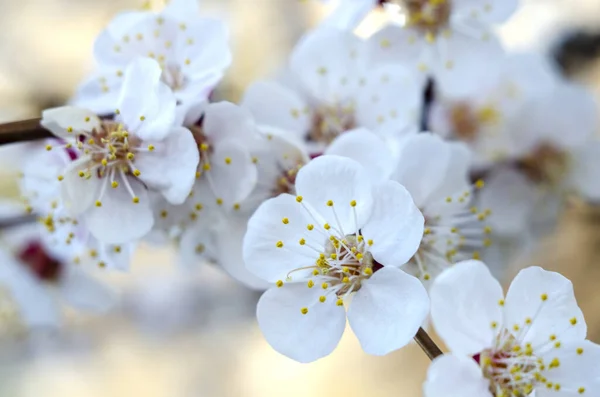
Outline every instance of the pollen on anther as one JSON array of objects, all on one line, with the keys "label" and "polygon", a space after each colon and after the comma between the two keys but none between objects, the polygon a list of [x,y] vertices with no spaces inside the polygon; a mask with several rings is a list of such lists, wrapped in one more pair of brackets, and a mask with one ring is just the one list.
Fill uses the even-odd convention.
[{"label": "pollen on anther", "polygon": [[578,355],[582,355],[584,351],[584,349],[582,348],[577,348],[576,352],[577,352]]},{"label": "pollen on anther", "polygon": [[343,306],[344,302],[343,304],[343,298],[342,300],[341,298],[337,300],[336,303],[337,306]]},{"label": "pollen on anther", "polygon": [[307,287],[310,288],[312,288],[314,286],[314,282],[311,280],[310,279],[307,283]]},{"label": "pollen on anther", "polygon": [[282,280],[279,280],[276,282],[276,286],[279,288],[281,288],[283,285],[284,284]]},{"label": "pollen on anther", "polygon": [[304,238],[302,238],[299,240],[299,244],[301,245],[305,245],[306,241]]},{"label": "pollen on anther", "polygon": [[141,173],[140,171],[136,169],[136,170],[133,171],[133,175],[137,177],[138,177],[142,174]]},{"label": "pollen on anther", "polygon": [[154,145],[150,145],[152,144],[148,145],[148,150],[150,151],[154,151],[155,149]]},{"label": "pollen on anther", "polygon": [[332,200],[328,200],[326,204],[328,205],[326,206],[330,206],[330,207],[334,205],[333,201]]},{"label": "pollen on anther", "polygon": [[144,121],[146,119],[145,116],[141,115],[143,116],[140,116],[139,120],[140,118],[140,121]]},{"label": "pollen on anther", "polygon": [[101,200],[100,202],[99,200],[95,202],[95,206],[97,207],[101,207],[102,205]]},{"label": "pollen on anther", "polygon": [[47,151],[51,151],[52,149],[52,145],[49,144],[45,146],[45,148]]},{"label": "pollen on anther", "polygon": [[542,301],[547,301],[548,297],[548,295],[544,293],[544,295],[543,293],[540,297]]},{"label": "pollen on anther", "polygon": [[314,229],[314,225],[310,224],[308,224],[307,227],[308,230],[310,231]]},{"label": "pollen on anther", "polygon": [[224,160],[227,165],[231,164],[232,160],[230,157],[226,157]]},{"label": "pollen on anther", "polygon": [[296,201],[299,203],[301,203],[303,199],[303,197],[301,196],[296,196]]},{"label": "pollen on anther", "polygon": [[323,282],[321,286],[322,288],[323,289],[327,289],[329,287],[328,283],[324,282],[324,284]]},{"label": "pollen on anther", "polygon": [[323,303],[326,301],[326,296],[320,296],[319,299],[320,302]]},{"label": "pollen on anther", "polygon": [[350,202],[350,206],[352,207],[355,207],[357,203],[355,200],[353,200]]},{"label": "pollen on anther", "polygon": [[135,196],[137,197],[133,197],[132,200],[133,203],[138,204],[140,200],[139,201],[139,197]]},{"label": "pollen on anther", "polygon": [[501,300],[498,301],[498,305],[500,306],[504,306],[505,302],[502,298]]},{"label": "pollen on anther", "polygon": [[304,307],[301,309],[301,313],[304,315],[306,315],[308,312],[308,308]]},{"label": "pollen on anther", "polygon": [[221,198],[217,198],[216,200],[216,204],[218,205],[222,205],[223,203],[223,199]]},{"label": "pollen on anther", "polygon": [[112,181],[111,183],[111,187],[113,188],[117,188],[119,185],[118,181]]},{"label": "pollen on anther", "polygon": [[284,244],[283,243],[282,241],[278,241],[276,244],[277,249],[278,248],[282,248]]},{"label": "pollen on anther", "polygon": [[577,323],[577,318],[573,317],[575,318],[570,319],[571,326],[572,325],[576,325]]},{"label": "pollen on anther", "polygon": [[62,181],[64,178],[64,176],[60,175],[56,178],[60,181]]}]

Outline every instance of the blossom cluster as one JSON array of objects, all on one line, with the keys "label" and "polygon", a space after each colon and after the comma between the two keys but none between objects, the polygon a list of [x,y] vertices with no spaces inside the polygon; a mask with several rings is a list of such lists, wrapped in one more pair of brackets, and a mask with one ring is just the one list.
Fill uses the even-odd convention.
[{"label": "blossom cluster", "polygon": [[[257,306],[257,321],[267,341],[277,351],[300,362],[309,362],[331,354],[348,323],[368,354],[383,355],[407,345],[420,328],[432,325],[452,352],[433,361],[424,388],[424,396],[529,396],[594,394],[600,391],[600,348],[586,339],[585,323],[568,279],[534,266],[521,271],[505,296],[483,261],[498,239],[522,242],[536,237],[554,222],[567,197],[576,196],[589,201],[600,200],[600,142],[594,135],[598,124],[597,105],[591,93],[562,76],[550,59],[540,54],[506,52],[492,29],[516,11],[517,0],[341,0],[326,20],[299,40],[277,79],[253,82],[239,103],[211,100],[232,60],[226,24],[201,15],[195,0],[172,0],[160,11],[129,11],[118,14],[98,36],[93,49],[98,70],[79,86],[69,105],[43,111],[41,123],[55,138],[3,148],[19,165],[23,209],[7,202],[1,208],[5,214],[36,213],[39,223],[5,230],[0,248],[0,282],[17,305],[19,322],[26,327],[58,326],[61,316],[54,290],[70,305],[83,310],[107,311],[116,301],[115,292],[95,278],[96,272],[127,271],[138,243],[176,246],[183,272],[207,261],[216,263],[242,284],[264,292]],[[385,8],[390,23],[368,38],[356,36],[354,29],[376,6]]]}]

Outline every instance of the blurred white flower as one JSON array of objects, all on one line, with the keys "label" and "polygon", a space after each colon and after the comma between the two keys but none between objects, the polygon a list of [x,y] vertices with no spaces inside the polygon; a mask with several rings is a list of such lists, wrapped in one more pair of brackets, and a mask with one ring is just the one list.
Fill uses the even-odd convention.
[{"label": "blurred white flower", "polygon": [[309,362],[330,354],[338,343],[345,328],[346,316],[343,306],[348,299],[348,319],[364,350],[371,354],[382,355],[406,345],[415,334],[428,312],[428,299],[426,291],[416,278],[408,275],[398,268],[409,260],[417,250],[423,231],[423,218],[406,190],[395,182],[372,184],[367,171],[355,161],[337,156],[321,156],[302,168],[296,178],[296,195],[282,194],[263,203],[250,219],[244,242],[244,258],[248,269],[259,277],[277,285],[262,296],[257,307],[258,322],[266,339],[278,351],[300,362]]},{"label": "blurred white flower", "polygon": [[306,35],[298,44],[291,55],[287,73],[281,78],[281,83],[261,81],[252,85],[245,94],[242,105],[251,111],[259,125],[266,125],[295,133],[298,138],[309,143],[310,154],[321,154],[331,141],[344,132],[355,128],[362,127],[377,131],[389,131],[397,134],[406,129],[416,128],[418,124],[423,82],[419,77],[407,72],[399,65],[380,67],[369,59],[369,49],[372,43],[362,40],[350,32],[329,28],[321,28]]},{"label": "blurred white flower", "polygon": [[447,270],[434,282],[430,292],[432,319],[438,333],[452,353],[441,356],[432,363],[424,387],[424,397],[460,396],[489,397],[545,395],[569,396],[597,394],[600,387],[600,347],[586,339],[586,326],[583,315],[576,302],[571,282],[559,274],[534,267],[522,270],[513,281],[505,298],[500,284],[493,278],[484,264],[477,261],[464,261]]},{"label": "blurred white flower", "polygon": [[463,57],[475,53],[486,54],[491,61],[504,53],[492,29],[493,25],[506,21],[518,7],[518,0],[465,1],[461,0],[395,0],[386,2],[395,13],[399,13],[399,22],[402,26],[390,23],[370,38],[378,44],[371,56],[378,60],[411,65],[422,72],[437,74],[450,70],[460,63]]},{"label": "blurred white flower", "polygon": [[225,70],[231,64],[231,54],[228,43],[228,33],[223,21],[199,17],[198,2],[194,0],[171,0],[163,11],[157,14],[149,12],[124,12],[116,16],[98,37],[95,43],[94,52],[99,69],[92,77],[81,85],[73,103],[102,114],[110,114],[114,112],[114,105],[124,82],[124,71],[131,62],[139,57],[147,57],[155,60],[162,66],[161,81],[171,88],[179,105],[206,98],[221,79]]},{"label": "blurred white flower", "polygon": [[103,120],[90,110],[74,107],[63,107],[44,111],[42,125],[58,137],[67,141],[66,148],[75,150],[78,156],[58,178],[63,185],[62,200],[68,213],[72,216],[82,218],[94,237],[108,244],[121,244],[141,238],[151,230],[154,220],[148,190],[159,192],[173,204],[183,203],[191,191],[199,158],[198,150],[191,132],[187,128],[174,126],[175,112],[175,100],[169,88],[160,82],[161,69],[156,62],[148,59],[138,59],[127,68],[123,88],[116,107],[117,114],[114,120]]},{"label": "blurred white flower", "polygon": [[518,157],[492,170],[486,179],[488,183],[485,190],[480,193],[480,204],[492,210],[489,221],[495,231],[504,235],[517,235],[528,229],[537,235],[552,228],[556,221],[568,194],[573,194],[588,201],[595,202],[600,199],[600,187],[595,181],[600,172],[600,142],[594,134],[599,125],[597,101],[587,90],[570,83],[558,82],[553,87],[551,95],[536,100],[528,104],[522,116],[513,127],[519,132],[523,146]]},{"label": "blurred white flower", "polygon": [[547,57],[535,54],[512,54],[497,62],[492,62],[485,56],[474,54],[466,58],[449,73],[439,76],[435,83],[435,97],[429,122],[432,130],[446,138],[464,142],[473,150],[473,169],[479,170],[500,162],[517,158],[528,150],[539,129],[529,132],[525,125],[530,116],[531,105],[544,100],[545,97],[555,95],[554,88],[562,79],[555,67]]},{"label": "blurred white flower", "polygon": [[[99,313],[104,313],[116,304],[116,296],[114,291],[94,277],[93,269],[83,264],[79,265],[63,260],[60,253],[47,244],[43,237],[43,233],[39,224],[26,224],[4,230],[0,239],[0,284],[8,295],[2,299],[12,299],[15,306],[13,315],[27,328],[60,326],[61,320],[61,312],[59,299],[76,309]],[[3,308],[8,307],[9,302],[3,302]],[[3,203],[2,213],[5,214],[6,207]],[[18,207],[11,213],[18,214]],[[2,315],[7,315],[4,309]]]}]

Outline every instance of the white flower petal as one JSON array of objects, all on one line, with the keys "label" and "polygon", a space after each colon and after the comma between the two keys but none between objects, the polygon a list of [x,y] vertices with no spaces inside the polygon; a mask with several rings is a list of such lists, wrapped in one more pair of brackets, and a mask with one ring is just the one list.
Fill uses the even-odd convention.
[{"label": "white flower petal", "polygon": [[[226,141],[215,147],[211,157],[211,167],[210,171],[203,171],[201,184],[209,184],[215,197],[223,201],[223,206],[228,209],[232,208],[235,204],[243,201],[252,191],[256,185],[258,172],[247,149],[240,143],[232,141]],[[207,178],[211,178],[209,183]]]},{"label": "white flower petal", "polygon": [[[530,342],[541,350],[552,349],[554,344],[551,340],[551,336],[556,337],[556,341],[563,343],[584,341],[587,329],[583,315],[576,302],[572,283],[566,278],[558,273],[547,271],[539,267],[529,267],[519,272],[511,284],[506,297],[505,308],[505,324],[507,328],[517,325],[522,329],[526,328],[521,338],[525,342]],[[526,325],[529,319],[530,325]]]},{"label": "white flower petal", "polygon": [[129,64],[125,72],[124,81],[117,108],[119,109],[121,117],[127,129],[133,132],[142,139],[148,140],[152,139],[159,140],[167,136],[175,121],[176,107],[176,100],[171,90],[160,81],[162,70],[157,62],[149,58],[137,58]]},{"label": "white flower petal", "polygon": [[427,379],[423,387],[423,397],[493,397],[489,390],[490,385],[488,380],[484,378],[483,374],[478,364],[472,358],[451,354],[446,354],[435,359],[430,366],[427,373]]},{"label": "white flower petal", "polygon": [[197,224],[192,227],[188,227],[181,236],[179,243],[179,247],[180,261],[182,266],[187,269],[195,269],[203,263],[212,258],[217,257],[215,247],[215,239],[213,231],[206,224]]},{"label": "white flower petal", "polygon": [[[584,341],[567,343],[563,345],[558,349],[553,349],[547,352],[540,357],[547,363],[551,363],[554,359],[558,359],[559,365],[542,372],[541,375],[554,385],[559,384],[562,391],[565,392],[564,396],[582,395],[596,395],[600,390],[600,377],[597,376],[600,372],[600,346],[588,340],[582,340]],[[546,393],[541,393],[538,396],[546,397]],[[559,395],[562,396],[554,391],[553,396]],[[580,388],[583,388],[584,392],[579,392]]]},{"label": "white flower petal", "polygon": [[[301,196],[324,217],[328,220],[332,228],[337,229],[341,228],[344,234],[354,233],[365,224],[372,212],[373,200],[370,181],[368,173],[360,164],[353,160],[338,156],[329,155],[318,157],[299,170],[296,180],[296,192]],[[332,206],[327,206],[330,200],[334,202]],[[353,201],[357,202],[355,206],[350,206]]]},{"label": "white flower petal", "polygon": [[362,229],[365,240],[372,240],[372,245],[368,248],[376,261],[385,266],[400,266],[406,263],[416,252],[422,240],[424,229],[424,217],[414,203],[408,191],[401,185],[393,181],[387,181],[374,188],[373,193],[374,198],[372,215]]},{"label": "white flower petal", "polygon": [[387,147],[384,141],[375,134],[367,129],[362,128],[349,131],[341,135],[334,140],[326,150],[324,154],[329,155],[336,155],[349,158],[354,160],[361,164],[367,171],[373,183],[379,183],[388,179],[393,171],[394,161],[392,154]]},{"label": "white flower petal", "polygon": [[[42,119],[40,124],[51,132],[57,137],[70,140],[76,139],[76,134],[83,131],[87,133],[100,126],[100,120],[95,113],[89,110],[82,108],[70,106],[61,107],[44,110],[42,113]],[[68,129],[72,129],[72,132],[68,132]]]},{"label": "white flower petal", "polygon": [[365,42],[350,32],[343,31],[336,29],[323,27],[308,33],[300,40],[290,57],[290,68],[302,84],[304,90],[316,99],[327,103],[338,98],[345,98],[355,91],[356,81],[345,83],[350,77],[359,76],[366,72],[366,64],[368,60],[365,53]]},{"label": "white flower petal", "polygon": [[528,227],[534,208],[537,198],[537,193],[534,186],[517,171],[507,168],[500,168],[493,172],[486,178],[484,187],[479,193],[479,206],[482,210],[491,209],[491,214],[488,221],[494,232],[500,235],[515,235]]},{"label": "white flower petal", "polygon": [[338,29],[351,31],[355,29],[360,23],[377,4],[377,0],[340,0],[334,10],[321,22],[321,26],[332,27]]},{"label": "white flower petal", "polygon": [[235,279],[251,289],[258,290],[266,290],[272,285],[249,271],[245,264],[243,257],[243,242],[244,236],[247,230],[247,224],[246,217],[231,217],[231,219],[227,219],[224,224],[220,226],[216,240],[217,262]]},{"label": "white flower petal", "polygon": [[[290,271],[309,266],[313,266],[320,254],[308,246],[311,245],[319,249],[323,249],[324,237],[318,230],[319,219],[313,218],[304,208],[308,208],[314,215],[315,211],[306,203],[300,205],[292,195],[283,194],[275,198],[266,201],[260,206],[249,220],[243,248],[244,260],[248,269],[253,273],[266,281],[273,282],[284,280]],[[301,245],[299,242],[303,237],[306,241],[307,245]],[[311,223],[315,229],[310,230],[306,227]],[[281,247],[276,246],[281,242]]]},{"label": "white flower petal", "polygon": [[295,133],[299,136],[309,129],[310,118],[308,114],[303,111],[307,105],[303,99],[292,90],[275,82],[261,81],[253,83],[246,91],[241,106],[248,109],[253,115],[258,124],[266,125],[275,127]]},{"label": "white flower petal", "polygon": [[0,283],[7,288],[18,306],[20,314],[23,320],[27,325],[32,327],[43,326],[58,327],[61,322],[61,315],[57,304],[47,289],[31,274],[26,270],[24,266],[16,261],[6,252],[0,249],[0,262],[2,265],[0,268]]},{"label": "white flower petal", "polygon": [[486,3],[481,14],[484,21],[491,23],[502,23],[504,22],[515,13],[519,6],[519,0],[493,0],[487,3]]},{"label": "white flower petal", "polygon": [[61,184],[61,197],[65,208],[68,213],[74,216],[79,215],[88,209],[97,200],[103,180],[94,175],[88,178],[78,176],[80,171],[86,171],[87,162],[91,160],[87,156],[74,161],[68,165],[64,173],[64,178]]},{"label": "white flower petal", "polygon": [[[120,44],[124,36],[128,34],[135,27],[140,27],[140,24],[148,24],[149,21],[156,22],[153,13],[132,11],[118,13],[109,23],[105,29],[99,34],[94,43],[94,56],[98,64],[105,66],[113,66],[113,67],[126,65],[131,58],[131,54],[123,49]],[[141,57],[146,54],[140,54]]]},{"label": "white flower petal", "polygon": [[255,133],[254,121],[250,112],[246,109],[229,102],[224,101],[216,103],[211,103],[206,107],[203,125],[203,130],[207,137],[213,145],[217,146],[221,141],[232,140],[248,139],[251,135]]},{"label": "white flower petal", "polygon": [[371,36],[367,42],[369,52],[368,57],[374,62],[381,64],[389,64],[412,65],[422,59],[422,52],[424,41],[421,39],[420,34],[412,29],[406,29],[395,24],[388,24]]},{"label": "white flower petal", "polygon": [[137,204],[133,202],[130,194],[124,186],[124,181],[120,181],[120,186],[116,189],[108,188],[101,201],[101,207],[92,206],[84,215],[88,227],[93,236],[106,244],[118,244],[127,243],[143,237],[150,231],[154,222],[150,199],[146,189],[140,182],[133,178],[127,177],[133,192],[139,200]]},{"label": "white flower petal", "polygon": [[492,346],[495,336],[502,325],[502,311],[499,303],[503,298],[502,288],[482,262],[470,260],[461,262],[446,270],[435,279],[430,290],[432,321],[437,332],[452,352],[461,355],[473,355]]},{"label": "white flower petal", "polygon": [[411,194],[416,204],[422,208],[427,203],[431,196],[442,184],[448,170],[451,156],[450,144],[444,141],[439,137],[432,134],[420,133],[422,134],[411,134],[405,138],[399,156],[397,168],[393,179],[397,181],[405,187]]},{"label": "white flower petal", "polygon": [[70,103],[74,105],[89,109],[100,115],[106,115],[114,113],[117,107],[119,97],[123,81],[122,70],[115,68],[110,67],[102,69],[99,73],[95,73],[80,84],[77,89],[75,96],[71,99]]},{"label": "white flower petal", "polygon": [[164,140],[154,143],[154,150],[136,153],[135,164],[141,173],[139,178],[149,187],[161,190],[167,200],[174,205],[183,203],[191,191],[196,179],[196,171],[199,161],[199,154],[197,145],[192,134],[186,127],[174,127]]},{"label": "white flower petal", "polygon": [[370,354],[379,355],[385,355],[408,344],[415,335],[428,314],[429,310],[429,300],[426,290],[418,279],[405,273],[398,269],[386,267],[375,272],[371,278],[363,282],[361,288],[353,297],[348,310],[348,320],[364,351]]},{"label": "white flower petal", "polygon": [[[257,311],[257,320],[267,342],[277,351],[297,361],[304,363],[314,361],[331,353],[338,344],[345,328],[346,316],[343,306],[337,306],[335,297],[329,296],[323,304],[319,299],[324,291],[318,288],[309,288],[304,284],[287,284],[280,288],[273,288],[265,292],[258,302]],[[307,314],[302,314],[301,308],[308,308]]]},{"label": "white flower petal", "polygon": [[115,292],[106,285],[98,281],[85,271],[74,266],[70,266],[68,269],[64,269],[65,271],[60,283],[60,291],[64,299],[73,307],[82,310],[90,311],[98,313],[104,313],[113,307],[116,303],[116,297]]}]

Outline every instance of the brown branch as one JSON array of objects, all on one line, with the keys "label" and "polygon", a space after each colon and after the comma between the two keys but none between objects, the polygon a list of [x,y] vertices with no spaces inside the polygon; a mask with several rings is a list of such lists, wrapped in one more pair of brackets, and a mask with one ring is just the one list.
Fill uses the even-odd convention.
[{"label": "brown branch", "polygon": [[431,360],[433,360],[444,353],[441,350],[436,344],[430,337],[424,329],[420,328],[417,333],[414,338],[414,339],[421,348],[429,358]]},{"label": "brown branch", "polygon": [[40,124],[40,118],[32,119],[0,124],[0,145],[35,140],[54,137],[51,133],[45,129]]},{"label": "brown branch", "polygon": [[0,218],[0,230],[25,224],[34,222],[38,219],[38,215],[34,214],[30,214],[26,215],[22,215],[9,218]]}]

